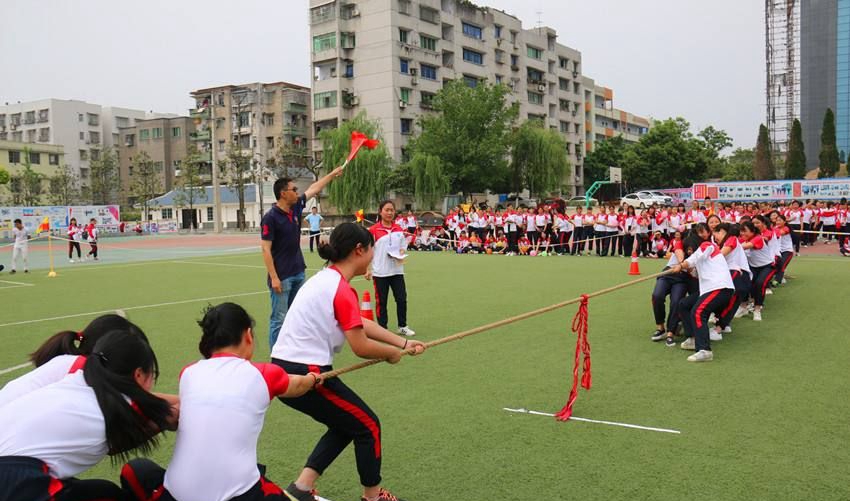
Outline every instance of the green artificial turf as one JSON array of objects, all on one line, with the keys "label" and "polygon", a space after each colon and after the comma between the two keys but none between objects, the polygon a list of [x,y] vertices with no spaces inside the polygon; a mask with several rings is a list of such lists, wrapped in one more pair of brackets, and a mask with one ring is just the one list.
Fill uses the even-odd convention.
[{"label": "green artificial turf", "polygon": [[[848,264],[840,259],[803,257],[792,262],[789,273],[796,277],[769,297],[761,324],[744,317],[733,322],[734,333],[714,345],[714,363],[687,364],[686,352],[648,341],[654,328],[650,306],[651,281],[590,301],[589,341],[592,347],[593,389],[580,392],[574,411],[575,416],[681,430],[676,435],[504,412],[502,407],[519,407],[555,413],[566,400],[571,382],[576,337],[567,331],[577,307],[573,306],[433,349],[417,359],[405,358],[398,366],[378,365],[343,377],[373,407],[382,422],[384,485],[407,500],[694,500],[769,499],[850,500],[847,469],[850,464],[847,317]],[[17,365],[51,333],[66,329],[80,330],[93,315],[36,322],[32,320],[122,308],[149,336],[160,361],[159,391],[176,392],[179,369],[198,358],[199,330],[195,323],[208,297],[233,295],[256,318],[259,341],[255,360],[266,361],[269,302],[260,255],[250,254],[185,258],[183,263],[159,261],[62,269],[57,278],[47,279],[43,271],[0,279],[35,284],[23,288],[0,282],[4,307],[0,313],[0,369]],[[466,256],[415,253],[406,264],[410,324],[420,340],[431,340],[630,280],[627,258]],[[294,479],[323,430],[319,424],[273,401],[259,445],[259,460],[268,465],[268,477],[284,486]],[[319,494],[334,501],[358,499],[360,491],[351,448],[343,454],[320,481]],[[84,476],[117,479],[118,470],[106,461]],[[169,434],[152,459],[167,465],[175,437]],[[663,261],[640,260],[644,275],[660,270]],[[347,349],[335,360],[338,368],[356,361]],[[322,263],[308,254],[308,266],[315,271]],[[0,385],[22,373],[0,374]],[[361,278],[352,284],[361,292],[369,285]],[[390,304],[390,324],[394,329],[395,309]]]}]

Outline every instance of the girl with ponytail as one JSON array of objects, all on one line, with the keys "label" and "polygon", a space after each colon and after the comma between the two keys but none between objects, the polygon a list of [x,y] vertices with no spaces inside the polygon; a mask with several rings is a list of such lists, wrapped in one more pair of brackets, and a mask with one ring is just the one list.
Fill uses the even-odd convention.
[{"label": "girl with ponytail", "polygon": [[[272,353],[272,361],[290,374],[319,374],[332,370],[333,358],[347,343],[358,357],[369,359],[382,359],[392,363],[399,362],[403,349],[412,355],[422,353],[425,347],[422,343],[394,334],[372,321],[361,317],[356,291],[350,285],[351,280],[366,273],[373,258],[373,234],[354,223],[345,223],[334,228],[329,242],[320,245],[319,254],[331,264],[309,279],[299,291],[288,313]],[[352,441],[364,500],[369,501],[389,501],[398,499],[380,486],[382,454],[380,424],[376,415],[359,396],[338,378],[332,378],[300,397],[281,399],[284,404],[311,417],[328,428],[309,457],[299,477],[286,488],[287,500],[316,501],[312,492],[317,479]]]},{"label": "girl with ponytail", "polygon": [[124,328],[106,334],[94,344],[82,370],[71,374],[56,383],[29,393],[0,408],[0,500],[20,499],[66,501],[113,500],[124,499],[121,489],[113,483],[102,480],[79,480],[74,477],[96,465],[107,455],[118,461],[126,458],[133,452],[149,453],[157,443],[157,436],[161,430],[174,428],[177,420],[174,402],[149,393],[158,375],[158,364],[155,354],[144,337]]},{"label": "girl with ponytail", "polygon": [[0,391],[0,407],[25,394],[61,380],[68,374],[82,369],[87,357],[91,352],[96,342],[109,332],[115,330],[125,330],[148,341],[143,332],[135,325],[119,314],[108,314],[95,318],[81,331],[62,331],[49,338],[29,357],[36,369],[6,384]]},{"label": "girl with ponytail", "polygon": [[321,381],[320,375],[290,375],[277,365],[251,362],[255,348],[254,321],[242,307],[233,303],[224,303],[207,309],[202,320],[198,322],[202,332],[199,348],[203,359],[184,368],[180,375],[181,416],[174,452],[167,470],[146,459],[135,459],[122,467],[122,483],[130,499],[168,501],[281,501],[285,499],[281,489],[265,477],[265,467],[258,465],[256,448],[266,412],[272,400],[278,396],[297,397],[309,391]]}]

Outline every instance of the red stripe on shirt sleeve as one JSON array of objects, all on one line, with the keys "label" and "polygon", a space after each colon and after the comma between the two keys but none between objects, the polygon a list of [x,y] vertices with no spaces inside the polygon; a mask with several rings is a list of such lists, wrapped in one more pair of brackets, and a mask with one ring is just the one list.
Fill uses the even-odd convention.
[{"label": "red stripe on shirt sleeve", "polygon": [[356,292],[350,286],[347,281],[341,278],[333,300],[334,316],[343,331],[364,327],[360,313]]},{"label": "red stripe on shirt sleeve", "polygon": [[266,363],[251,363],[259,371],[266,383],[268,388],[270,400],[280,395],[284,394],[287,390],[290,382],[289,375],[280,367],[274,364]]}]

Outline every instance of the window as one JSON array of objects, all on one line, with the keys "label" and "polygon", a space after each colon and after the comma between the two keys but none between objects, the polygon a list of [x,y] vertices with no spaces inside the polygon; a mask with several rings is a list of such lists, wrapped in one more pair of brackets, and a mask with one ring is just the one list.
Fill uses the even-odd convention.
[{"label": "window", "polygon": [[344,75],[342,75],[346,78],[354,78],[355,74],[354,73],[354,64],[352,63],[347,63],[345,66]]},{"label": "window", "polygon": [[36,131],[37,130],[34,129],[26,131],[27,135],[27,142],[34,143],[36,139]]},{"label": "window", "polygon": [[408,43],[409,39],[410,30],[405,29],[400,27],[399,32],[399,41],[403,43]]},{"label": "window", "polygon": [[420,94],[420,106],[426,108],[430,108],[433,104],[434,94],[422,91]]},{"label": "window", "polygon": [[213,211],[213,207],[207,207],[206,214],[206,219],[209,221],[213,221],[214,216]]},{"label": "window", "polygon": [[340,44],[343,49],[351,49],[355,48],[356,44],[356,38],[354,33],[348,32],[341,32],[340,35]]},{"label": "window", "polygon": [[569,133],[569,122],[561,121],[560,122],[560,132],[563,133]]},{"label": "window", "polygon": [[501,39],[502,37],[502,29],[503,27],[499,25],[495,25],[494,28],[494,34],[496,39]]},{"label": "window", "polygon": [[439,11],[435,9],[428,7],[420,5],[420,19],[427,22],[434,24],[439,23]]},{"label": "window", "polygon": [[411,1],[409,0],[398,0],[398,5],[400,14],[410,15],[411,13]]},{"label": "window", "polygon": [[565,91],[569,91],[569,84],[570,84],[569,80],[561,78],[559,78],[559,89]]},{"label": "window", "polygon": [[125,146],[129,147],[133,147],[135,143],[135,135],[133,134],[126,134],[124,137],[124,142]]},{"label": "window", "polygon": [[99,160],[100,156],[100,150],[95,149],[91,149],[90,152],[90,156],[93,161]]},{"label": "window", "polygon": [[82,131],[80,131],[79,134],[79,140],[84,141],[85,139],[85,133]]},{"label": "window", "polygon": [[172,136],[173,138],[177,138],[181,137],[181,128],[179,127],[172,127],[171,132],[172,132]]},{"label": "window", "polygon": [[36,119],[35,118],[35,111],[27,111],[25,115],[24,123],[27,124],[31,124],[35,123]]},{"label": "window", "polygon": [[512,69],[516,70],[519,69],[518,66],[518,56],[516,55],[511,55],[511,63]]},{"label": "window", "polygon": [[538,70],[529,67],[527,70],[527,77],[529,82],[534,84],[542,82],[544,78],[544,76],[542,72]]},{"label": "window", "polygon": [[464,35],[473,38],[479,39],[479,40],[483,38],[482,29],[479,27],[468,23],[462,22],[462,30]]},{"label": "window", "polygon": [[411,135],[413,128],[413,120],[409,118],[401,118],[401,135]]},{"label": "window", "polygon": [[150,130],[148,129],[141,129],[139,132],[139,137],[140,141],[145,141],[149,140],[150,136]]},{"label": "window", "polygon": [[543,54],[543,50],[536,48],[532,46],[528,46],[527,49],[527,53],[528,57],[540,60],[541,59],[542,59]]},{"label": "window", "polygon": [[165,208],[161,209],[161,218],[164,219],[171,219],[173,214],[173,209],[171,208]]},{"label": "window", "polygon": [[274,113],[263,113],[262,118],[263,124],[267,126],[273,126],[274,124]]},{"label": "window", "polygon": [[218,151],[220,152],[224,152],[225,150],[225,141],[223,140],[219,140],[218,143]]},{"label": "window", "polygon": [[38,122],[42,123],[50,121],[49,120],[49,109],[43,109],[38,111]]},{"label": "window", "polygon": [[504,76],[496,74],[498,75],[495,75],[495,83],[497,84],[501,84],[503,80],[503,77]]},{"label": "window", "polygon": [[129,125],[129,118],[127,117],[116,117],[116,127],[120,129],[121,128],[128,127]]},{"label": "window", "polygon": [[34,152],[30,152],[29,155],[29,160],[31,164],[40,165],[41,161],[40,160],[40,153]]},{"label": "window", "polygon": [[84,115],[81,113],[79,113],[78,116],[78,122],[83,122],[84,120]]},{"label": "window", "polygon": [[542,105],[543,103],[543,94],[538,93],[530,91],[528,91],[528,99],[529,103],[534,104]]},{"label": "window", "polygon": [[164,163],[163,161],[154,161],[153,164],[154,170],[157,172],[161,172],[163,171]]},{"label": "window", "polygon": [[424,35],[420,35],[420,44],[423,49],[433,51],[437,51],[437,39]]},{"label": "window", "polygon": [[100,144],[100,133],[98,132],[91,132],[90,130],[89,135],[90,143],[93,144]]},{"label": "window", "polygon": [[410,100],[410,90],[412,89],[405,88],[401,88],[400,91],[400,100],[404,102],[405,103],[409,104]]},{"label": "window", "polygon": [[569,64],[569,60],[565,58],[561,57],[559,57],[559,67],[562,69],[568,69]]},{"label": "window", "polygon": [[409,66],[410,60],[401,58],[403,59],[400,59],[400,72],[406,74],[409,72]]},{"label": "window", "polygon": [[274,137],[266,137],[266,146],[269,150],[270,149],[274,148]]},{"label": "window", "polygon": [[464,82],[468,87],[473,88],[477,87],[479,80],[477,77],[464,75]]},{"label": "window", "polygon": [[80,160],[88,160],[88,155],[89,157],[88,150],[79,150],[79,154]]},{"label": "window", "polygon": [[162,138],[162,128],[158,127],[152,129],[152,138],[155,139]]},{"label": "window", "polygon": [[22,142],[22,131],[15,131],[17,132],[13,132],[13,141],[18,142]]},{"label": "window", "polygon": [[470,62],[474,64],[480,65],[484,65],[483,58],[483,54],[469,49],[463,49],[463,57],[464,61]]},{"label": "window", "polygon": [[91,126],[99,126],[99,116],[96,114],[88,113],[88,124]]},{"label": "window", "polygon": [[420,73],[422,78],[430,80],[437,80],[437,69],[436,67],[424,64],[420,64]]},{"label": "window", "polygon": [[314,94],[314,109],[320,109],[336,107],[337,105],[337,93],[338,92],[334,91],[318,93]]},{"label": "window", "polygon": [[13,164],[17,164],[20,163],[20,151],[16,151],[10,150],[8,154],[9,163]]},{"label": "window", "polygon": [[336,33],[334,32],[325,34],[313,36],[313,52],[315,53],[333,49],[337,48],[336,47]]},{"label": "window", "polygon": [[49,165],[59,165],[59,155],[57,154],[48,154],[48,157]]},{"label": "window", "polygon": [[311,24],[318,24],[329,21],[334,20],[336,13],[335,2],[334,2],[310,9],[311,19]]}]

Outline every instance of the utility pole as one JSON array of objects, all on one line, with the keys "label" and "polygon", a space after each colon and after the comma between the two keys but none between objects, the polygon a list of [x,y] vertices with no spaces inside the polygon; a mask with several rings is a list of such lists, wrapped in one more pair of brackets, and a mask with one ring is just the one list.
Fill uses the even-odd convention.
[{"label": "utility pole", "polygon": [[214,233],[222,233],[221,208],[220,179],[220,174],[217,159],[216,142],[215,97],[215,90],[210,94],[210,101],[209,105],[211,126],[211,139],[210,143],[212,172],[214,215]]},{"label": "utility pole", "polygon": [[[263,168],[262,163],[257,161],[252,147],[252,158],[258,171],[255,175],[255,181],[257,184],[258,189],[259,211],[259,217],[258,221],[261,221],[264,214],[263,187],[264,183]],[[264,137],[262,128],[265,124],[264,123],[265,115],[262,88],[262,83],[257,83],[257,107],[261,116],[256,137],[258,141]],[[265,162],[265,156],[263,156]]]}]

